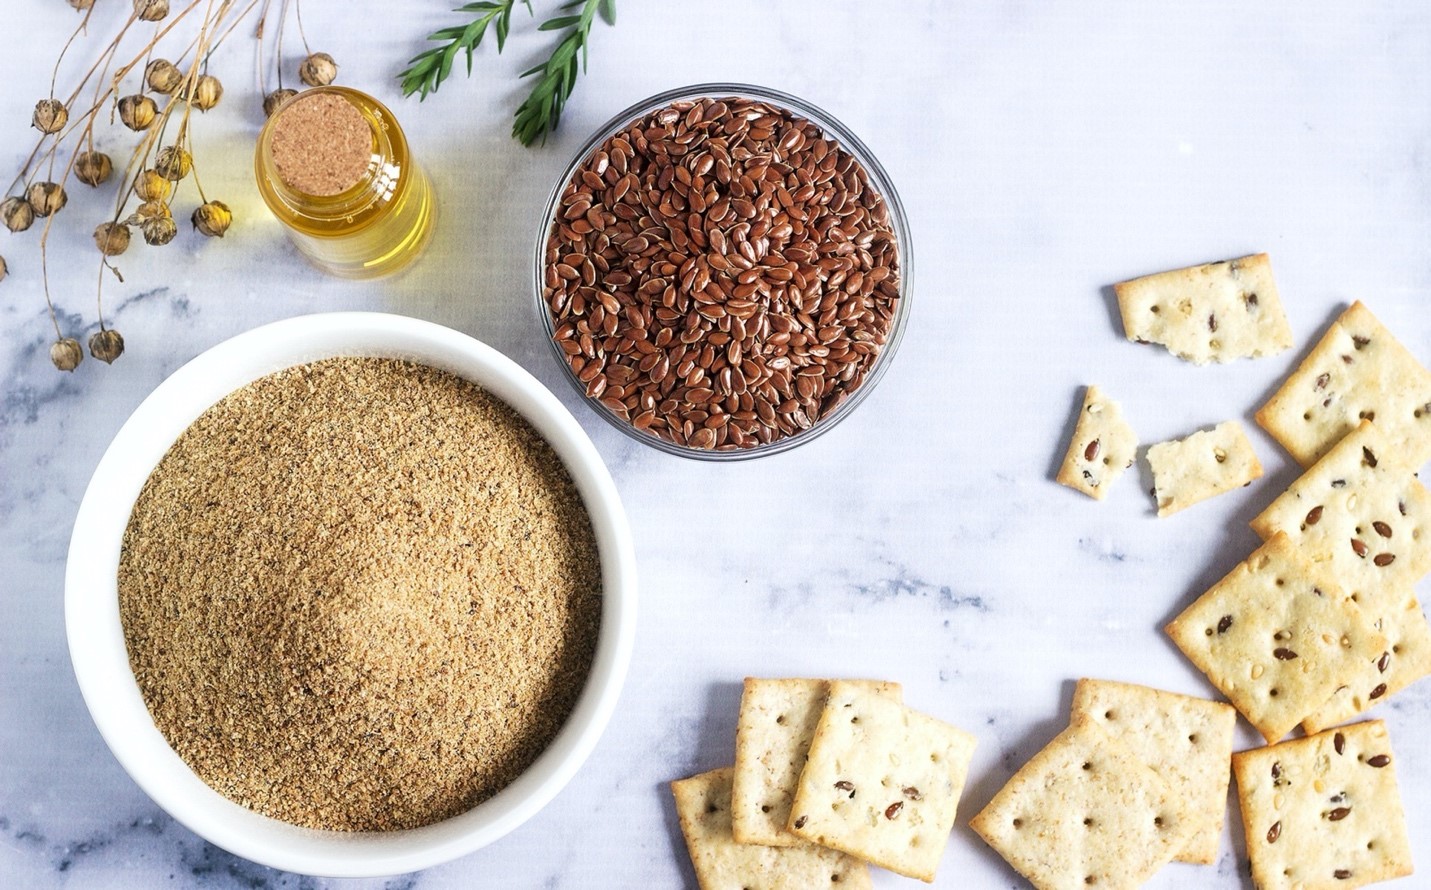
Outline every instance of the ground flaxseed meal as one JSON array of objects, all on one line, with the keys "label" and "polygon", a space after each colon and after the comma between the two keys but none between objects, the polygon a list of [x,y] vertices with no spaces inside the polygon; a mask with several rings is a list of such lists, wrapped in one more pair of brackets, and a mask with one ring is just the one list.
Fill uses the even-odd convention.
[{"label": "ground flaxseed meal", "polygon": [[213,788],[251,809],[298,825],[339,830],[391,830],[427,824],[465,811],[507,785],[540,754],[569,715],[590,669],[601,614],[599,559],[589,518],[566,470],[544,439],[512,410],[470,382],[431,368],[386,359],[338,358],[292,368],[253,382],[208,409],[178,440],[156,468],[137,500],[124,539],[118,577],[121,614],[131,665],[155,723],[180,756]]}]

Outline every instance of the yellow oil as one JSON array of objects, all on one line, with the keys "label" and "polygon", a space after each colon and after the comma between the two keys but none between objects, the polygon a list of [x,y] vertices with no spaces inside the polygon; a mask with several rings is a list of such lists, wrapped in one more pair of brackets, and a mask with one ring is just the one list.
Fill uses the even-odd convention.
[{"label": "yellow oil", "polygon": [[367,169],[357,184],[334,196],[314,196],[295,191],[282,180],[275,167],[271,144],[273,127],[283,110],[276,111],[260,135],[255,157],[257,185],[268,207],[287,228],[294,244],[314,265],[332,274],[352,278],[371,278],[395,273],[409,266],[428,246],[436,220],[436,203],[429,179],[413,159],[404,134],[389,110],[375,98],[346,87],[325,87],[317,89],[343,97],[359,111],[372,130],[372,153]]}]

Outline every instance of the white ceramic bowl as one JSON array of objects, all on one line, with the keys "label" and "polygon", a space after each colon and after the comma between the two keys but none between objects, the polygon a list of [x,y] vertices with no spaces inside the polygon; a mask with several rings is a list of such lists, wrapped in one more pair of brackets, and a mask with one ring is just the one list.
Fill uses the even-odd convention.
[{"label": "white ceramic bowl", "polygon": [[[257,328],[211,348],[178,370],[144,401],[121,429],[100,462],[78,511],[67,564],[65,602],[68,643],[80,689],[99,731],[126,771],[166,812],[209,842],[263,865],[306,874],[339,877],[377,876],[410,872],[460,857],[495,841],[532,816],[565,786],[590,753],[614,710],[633,646],[636,602],[635,556],[629,529],[614,483],[589,438],[555,397],[520,366],[488,346],[454,330],[415,319],[375,313],[333,313],[294,318]],[[566,464],[590,514],[601,559],[604,602],[595,657],[586,686],[565,726],[530,768],[503,791],[464,814],[423,828],[389,832],[351,833],[306,829],[266,817],[232,802],[203,783],[169,746],[154,724],[130,669],[118,608],[117,572],[123,535],[135,500],[153,469],[177,437],[210,405],[256,378],[296,364],[341,355],[398,357],[446,370],[476,382],[515,409],[542,434]]]}]

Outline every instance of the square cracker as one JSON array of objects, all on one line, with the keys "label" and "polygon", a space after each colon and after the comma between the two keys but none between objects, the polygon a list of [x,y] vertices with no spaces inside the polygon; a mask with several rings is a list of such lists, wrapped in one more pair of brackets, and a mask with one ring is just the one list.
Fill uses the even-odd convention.
[{"label": "square cracker", "polygon": [[1056,479],[1060,483],[1099,500],[1105,499],[1108,487],[1134,462],[1138,441],[1133,429],[1123,418],[1120,405],[1105,396],[1098,387],[1089,385],[1086,391],[1073,436]]},{"label": "square cracker", "polygon": [[1306,558],[1328,564],[1341,584],[1357,603],[1385,606],[1404,601],[1404,592],[1431,569],[1431,495],[1413,475],[1415,468],[1409,464],[1377,423],[1365,421],[1341,440],[1250,523],[1263,539],[1284,531]]},{"label": "square cracker", "polygon": [[1210,361],[1223,362],[1242,357],[1257,357],[1279,353],[1291,347],[1293,337],[1280,301],[1267,254],[1255,255],[1160,273],[1116,284],[1114,290],[1120,307],[1125,333],[1129,340],[1162,344],[1177,356],[1200,365]]},{"label": "square cracker", "polygon": [[1339,687],[1330,699],[1302,722],[1302,729],[1309,734],[1346,721],[1387,700],[1406,687],[1431,674],[1431,628],[1416,597],[1408,590],[1388,600],[1385,606],[1362,603],[1361,610],[1372,626],[1387,639],[1385,649],[1376,659],[1363,663],[1359,672],[1347,683]]},{"label": "square cracker", "polygon": [[733,768],[726,767],[671,783],[681,828],[701,890],[806,890],[813,887],[869,888],[871,884],[867,866],[840,852],[809,845],[788,848],[737,844],[732,835],[730,802]]},{"label": "square cracker", "polygon": [[1311,465],[1364,419],[1372,419],[1384,430],[1392,448],[1403,455],[1411,466],[1418,468],[1431,458],[1431,374],[1358,300],[1332,323],[1316,346],[1256,415],[1257,421],[1303,466]]},{"label": "square cracker", "polygon": [[1193,504],[1233,489],[1245,486],[1262,475],[1262,468],[1240,424],[1235,421],[1227,421],[1208,431],[1200,431],[1184,439],[1158,443],[1148,448],[1147,457],[1154,479],[1154,495],[1159,517],[1170,515]]},{"label": "square cracker", "polygon": [[1254,885],[1262,890],[1343,890],[1412,873],[1412,861],[1388,734],[1382,721],[1368,721],[1232,756]]},{"label": "square cracker", "polygon": [[[829,681],[816,679],[745,679],[737,727],[734,786],[732,796],[733,834],[738,842],[786,846],[805,843],[786,829],[798,780],[829,691]],[[896,683],[876,681],[848,681],[894,701],[901,701],[901,687]]]},{"label": "square cracker", "polygon": [[1181,861],[1208,865],[1216,861],[1226,806],[1236,711],[1227,704],[1132,684],[1084,678],[1078,681],[1072,703],[1073,714],[1084,716],[1098,724],[1168,782],[1175,796],[1186,803],[1187,817],[1193,824],[1192,836],[1174,858]]},{"label": "square cracker", "polygon": [[790,830],[801,838],[843,851],[905,876],[932,882],[952,828],[976,741],[971,734],[851,683],[833,681],[801,776],[791,813]]},{"label": "square cracker", "polygon": [[1285,534],[1277,534],[1223,578],[1165,628],[1171,639],[1269,742],[1276,742],[1330,699],[1339,686],[1350,684],[1367,664],[1385,651],[1385,638],[1371,627],[1360,611],[1323,566],[1303,560]]},{"label": "square cracker", "polygon": [[1196,826],[1171,786],[1138,756],[1091,719],[1075,713],[1072,724],[1019,769],[969,825],[1015,869],[1040,890],[1061,890],[1091,886],[1105,890],[1139,887],[1185,846]]}]

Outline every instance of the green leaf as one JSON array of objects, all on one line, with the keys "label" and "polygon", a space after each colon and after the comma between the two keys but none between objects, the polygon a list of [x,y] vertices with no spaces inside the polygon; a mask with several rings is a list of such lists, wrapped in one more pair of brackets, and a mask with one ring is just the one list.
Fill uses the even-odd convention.
[{"label": "green leaf", "polygon": [[604,22],[609,26],[616,26],[616,13],[615,0],[600,0],[599,5],[599,13]]},{"label": "green leaf", "polygon": [[545,31],[558,30],[581,23],[581,16],[571,15],[569,16],[561,16],[550,19],[542,23],[539,27],[539,31]]},{"label": "green leaf", "polygon": [[438,70],[437,80],[444,80],[450,73],[455,53],[458,48],[454,45],[447,51],[443,53]]}]

